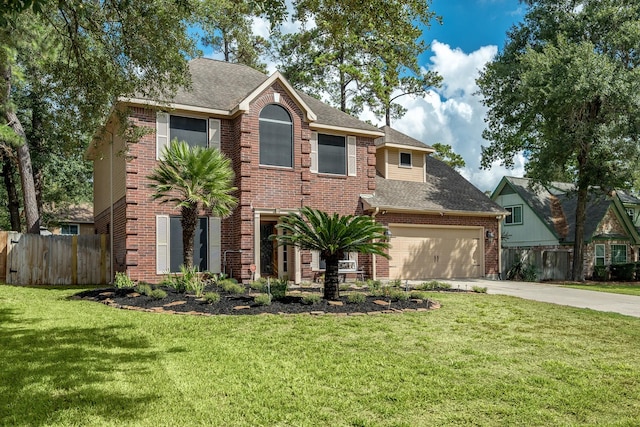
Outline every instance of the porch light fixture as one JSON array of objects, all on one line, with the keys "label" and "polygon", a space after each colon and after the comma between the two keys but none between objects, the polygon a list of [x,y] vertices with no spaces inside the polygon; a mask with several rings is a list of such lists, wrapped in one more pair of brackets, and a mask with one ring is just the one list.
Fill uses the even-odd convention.
[{"label": "porch light fixture", "polygon": [[485,234],[486,238],[490,244],[494,241],[495,237],[494,233],[490,230],[487,230]]},{"label": "porch light fixture", "polygon": [[392,234],[391,232],[387,227],[384,232],[384,236],[386,241],[390,241]]}]

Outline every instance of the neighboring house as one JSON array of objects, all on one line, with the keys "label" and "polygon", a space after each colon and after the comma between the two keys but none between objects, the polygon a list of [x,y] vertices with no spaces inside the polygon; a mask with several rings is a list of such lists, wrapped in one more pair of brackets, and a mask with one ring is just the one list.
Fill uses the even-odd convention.
[{"label": "neighboring house", "polygon": [[48,230],[51,234],[58,235],[80,235],[95,234],[93,205],[89,203],[81,203],[83,204],[72,205],[61,208],[51,208],[47,214],[51,219]]},{"label": "neighboring house", "polygon": [[[534,249],[544,256],[548,253],[561,252],[568,254],[568,265],[570,266],[575,236],[575,217],[577,198],[572,184],[553,182],[547,187],[530,187],[530,180],[525,178],[503,177],[490,197],[510,213],[505,219],[502,226],[502,247],[506,249]],[[640,236],[625,206],[637,206],[636,199],[614,191],[611,196],[591,194],[587,205],[584,235],[585,250],[584,255],[584,272],[586,277],[592,276],[594,265],[606,265],[636,261],[638,257],[638,245],[640,245]],[[553,277],[540,277],[544,279]]]},{"label": "neighboring house", "polygon": [[[389,227],[392,237],[391,259],[351,253],[342,265],[346,271],[362,270],[367,277],[421,279],[440,277],[481,277],[497,275],[499,250],[498,227],[504,211],[449,167],[429,157],[432,148],[389,128],[378,129],[294,89],[279,72],[269,76],[245,66],[206,59],[191,60],[192,90],[180,90],[172,100],[160,103],[142,97],[120,100],[87,154],[94,162],[94,211],[97,232],[112,234],[114,270],[127,272],[134,279],[157,283],[166,273],[179,271],[182,255],[180,212],[174,207],[151,200],[148,176],[164,148],[174,137],[195,144],[219,148],[232,160],[238,204],[231,217],[221,220],[202,210],[195,245],[195,263],[202,270],[227,273],[244,282],[261,276],[286,277],[297,282],[314,279],[323,268],[317,254],[291,247],[279,247],[270,239],[281,216],[307,206],[341,214],[368,214]],[[118,133],[123,112],[132,124],[149,130],[138,142],[126,144]]]}]

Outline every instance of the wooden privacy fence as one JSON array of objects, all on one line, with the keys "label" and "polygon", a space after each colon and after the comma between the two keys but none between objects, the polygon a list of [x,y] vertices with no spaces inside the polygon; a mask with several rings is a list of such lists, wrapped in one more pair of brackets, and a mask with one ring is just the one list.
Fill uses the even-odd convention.
[{"label": "wooden privacy fence", "polygon": [[501,277],[507,280],[507,271],[519,260],[526,264],[535,266],[538,280],[567,280],[570,275],[570,252],[566,250],[548,250],[536,248],[526,249],[502,248],[502,256]]},{"label": "wooden privacy fence", "polygon": [[8,284],[27,285],[70,285],[105,284],[109,282],[111,277],[111,268],[110,255],[107,235],[80,235],[76,236],[62,235],[50,235],[46,236],[0,231],[0,281]]}]

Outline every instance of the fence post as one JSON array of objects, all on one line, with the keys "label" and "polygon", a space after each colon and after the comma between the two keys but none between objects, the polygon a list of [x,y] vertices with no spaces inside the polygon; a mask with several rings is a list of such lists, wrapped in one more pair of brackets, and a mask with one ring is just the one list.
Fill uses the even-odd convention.
[{"label": "fence post", "polygon": [[72,256],[71,260],[72,278],[72,285],[78,285],[78,236],[73,234],[72,239]]},{"label": "fence post", "polygon": [[0,282],[6,283],[7,279],[8,261],[8,232],[4,231],[0,231]]},{"label": "fence post", "polygon": [[106,256],[107,251],[106,250],[106,235],[103,234],[99,237],[101,238],[100,243],[100,269],[101,273],[100,278],[101,284],[106,284],[107,269]]}]

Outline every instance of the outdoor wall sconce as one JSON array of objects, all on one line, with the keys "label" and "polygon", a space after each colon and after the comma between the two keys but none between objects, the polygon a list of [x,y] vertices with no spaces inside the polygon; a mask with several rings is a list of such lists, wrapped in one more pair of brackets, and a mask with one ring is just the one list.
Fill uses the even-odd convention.
[{"label": "outdoor wall sconce", "polygon": [[490,230],[487,230],[485,234],[486,238],[490,244],[494,241],[495,237],[494,233]]},{"label": "outdoor wall sconce", "polygon": [[390,241],[392,234],[391,232],[387,227],[384,232],[384,236],[386,241]]}]

